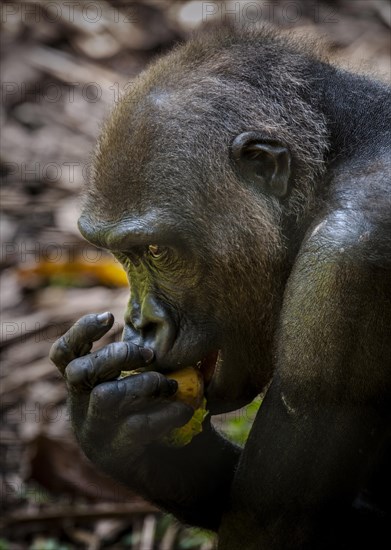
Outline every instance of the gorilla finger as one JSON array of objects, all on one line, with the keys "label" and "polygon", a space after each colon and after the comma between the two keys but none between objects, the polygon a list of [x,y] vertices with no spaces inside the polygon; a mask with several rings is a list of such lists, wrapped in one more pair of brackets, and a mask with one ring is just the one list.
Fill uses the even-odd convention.
[{"label": "gorilla finger", "polygon": [[80,319],[60,338],[52,345],[49,355],[50,359],[62,373],[70,361],[76,358],[87,354],[91,349],[93,342],[101,338],[105,333],[109,331],[113,324],[114,318],[111,313],[107,312],[102,314],[90,314],[85,316]]},{"label": "gorilla finger", "polygon": [[193,408],[181,402],[172,402],[165,405],[146,414],[136,414],[129,417],[121,428],[119,435],[120,440],[125,438],[131,441],[137,439],[137,443],[151,443],[160,439],[166,435],[172,430],[182,426],[190,420],[194,412]]},{"label": "gorilla finger", "polygon": [[[161,374],[154,372],[147,372],[127,377],[123,379],[100,383],[91,390],[89,402],[88,415],[90,419],[104,419],[108,417],[115,419],[125,418],[129,414],[138,412],[141,408],[152,407],[156,408],[156,397],[167,398],[175,393],[176,389],[175,385]],[[185,405],[183,406],[193,412],[192,408]],[[166,401],[163,411],[168,406]],[[182,403],[179,403],[181,410]]]},{"label": "gorilla finger", "polygon": [[91,390],[90,399],[89,412],[90,416],[99,417],[109,414],[116,418],[124,418],[131,413],[147,407],[156,406],[156,397],[167,398],[175,393],[176,389],[172,383],[162,375],[155,373],[142,373],[142,374],[131,376],[126,379],[112,381],[99,384]]},{"label": "gorilla finger", "polygon": [[[67,366],[64,373],[69,387],[71,391],[89,391],[100,383],[117,378],[122,370],[131,369],[136,369],[145,366],[151,358],[152,351],[138,346],[129,342],[116,342],[108,345],[95,352],[73,360]],[[126,390],[116,386],[116,391],[121,392],[124,396]]]},{"label": "gorilla finger", "polygon": [[[178,383],[174,380],[169,379],[159,372],[153,371],[149,371],[126,377],[117,382],[120,388],[123,385],[125,394],[128,396],[132,396],[132,401],[141,401],[145,400],[149,403],[151,399],[162,398],[166,398],[174,395],[178,387]],[[126,400],[123,404],[126,406]]]}]

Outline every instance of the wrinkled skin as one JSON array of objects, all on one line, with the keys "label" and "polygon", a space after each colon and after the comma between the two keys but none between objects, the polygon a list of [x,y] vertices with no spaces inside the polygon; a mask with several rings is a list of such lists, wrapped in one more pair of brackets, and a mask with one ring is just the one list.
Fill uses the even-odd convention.
[{"label": "wrinkled skin", "polygon": [[[337,69],[311,56],[301,47],[267,30],[201,36],[169,55],[145,72],[113,111],[100,137],[79,228],[88,241],[111,251],[124,266],[132,289],[126,313],[123,340],[90,353],[92,344],[108,331],[114,322],[110,313],[86,315],[53,346],[50,356],[67,381],[72,420],[78,441],[88,457],[109,474],[184,521],[218,531],[220,550],[254,549],[388,548],[386,525],[390,522],[391,310],[390,90],[384,85]],[[168,381],[163,374],[199,362],[207,380],[206,394],[211,414],[237,409],[269,387],[244,450],[228,442],[212,426],[208,416],[202,433],[180,450],[164,445],[163,436],[189,420],[193,409],[173,399],[177,383]],[[141,369],[142,373],[117,381],[121,370]]]}]

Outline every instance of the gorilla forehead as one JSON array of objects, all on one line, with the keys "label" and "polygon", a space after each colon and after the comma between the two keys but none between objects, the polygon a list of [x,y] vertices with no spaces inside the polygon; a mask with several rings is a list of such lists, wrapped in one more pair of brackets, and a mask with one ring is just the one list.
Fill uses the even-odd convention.
[{"label": "gorilla forehead", "polygon": [[[215,93],[202,93],[206,89],[202,86],[197,91],[188,89],[171,91],[156,87],[141,98],[137,89],[117,106],[103,131],[95,154],[93,176],[86,191],[90,199],[106,203],[103,210],[111,212],[131,207],[142,210],[144,206],[152,203],[159,207],[187,199],[194,204],[201,201],[224,181],[224,188],[230,180],[234,185],[234,178],[228,163],[229,145],[243,122],[243,116],[235,122],[233,116],[228,117],[227,108],[223,114],[225,99],[220,95],[217,102]],[[212,126],[204,124],[206,119],[215,119]],[[227,171],[230,176],[227,180]]]}]

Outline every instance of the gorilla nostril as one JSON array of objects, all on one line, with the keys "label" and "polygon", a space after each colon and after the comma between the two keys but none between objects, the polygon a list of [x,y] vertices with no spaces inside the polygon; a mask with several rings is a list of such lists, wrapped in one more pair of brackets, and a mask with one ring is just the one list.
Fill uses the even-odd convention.
[{"label": "gorilla nostril", "polygon": [[157,324],[153,322],[148,322],[148,323],[141,327],[140,326],[140,330],[142,334],[144,340],[148,340],[156,337],[157,328]]}]

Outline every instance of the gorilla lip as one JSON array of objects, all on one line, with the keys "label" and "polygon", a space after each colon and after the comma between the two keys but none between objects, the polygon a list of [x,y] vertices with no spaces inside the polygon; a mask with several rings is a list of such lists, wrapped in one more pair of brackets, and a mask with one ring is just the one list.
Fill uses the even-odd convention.
[{"label": "gorilla lip", "polygon": [[[193,362],[193,368],[197,369],[201,372],[203,379],[205,387],[208,386],[215,372],[218,359],[220,351],[219,350],[208,353],[204,358],[200,360],[195,364]],[[156,370],[159,372],[161,372],[159,368],[157,369],[153,361],[145,367],[142,367],[132,372],[144,372]],[[179,369],[171,369],[169,372],[174,372]]]},{"label": "gorilla lip", "polygon": [[218,357],[220,351],[213,351],[206,356],[200,361],[195,365],[201,371],[204,381],[205,385],[208,385],[212,378],[215,370]]}]

